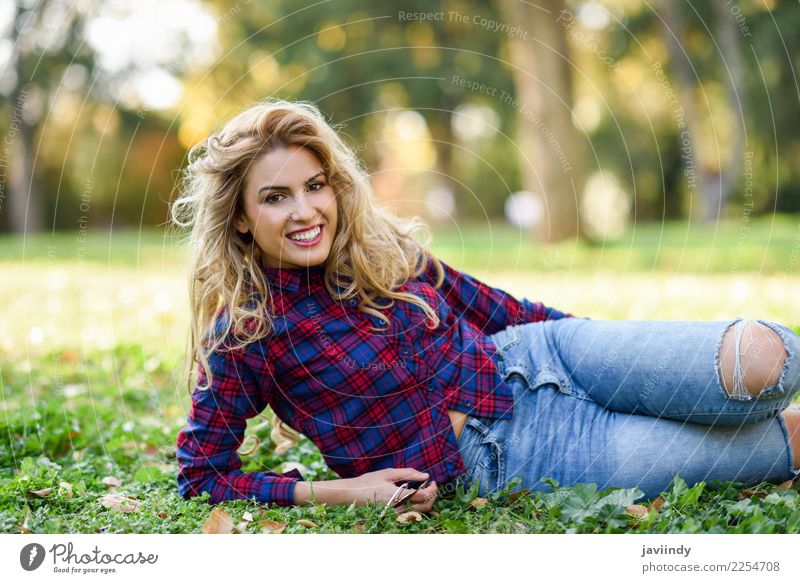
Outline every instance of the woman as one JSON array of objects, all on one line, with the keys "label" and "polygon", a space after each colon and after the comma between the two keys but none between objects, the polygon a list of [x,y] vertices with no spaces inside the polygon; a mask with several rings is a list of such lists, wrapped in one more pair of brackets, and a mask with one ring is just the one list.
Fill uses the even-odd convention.
[{"label": "woman", "polygon": [[[507,486],[514,477],[528,490],[546,490],[545,477],[566,484],[595,481],[599,486],[640,487],[646,497],[656,496],[678,474],[687,480],[783,481],[796,475],[800,452],[799,411],[786,409],[800,385],[799,337],[783,325],[763,321],[701,322],[657,322],[593,321],[506,294],[444,264],[411,236],[422,225],[416,220],[402,220],[376,206],[366,170],[313,105],[273,100],[245,110],[192,150],[182,193],[172,209],[176,224],[191,228],[192,355],[198,374],[187,425],[178,435],[179,491],[187,498],[208,491],[210,503],[242,497],[275,504],[388,502],[407,492],[412,509],[430,511],[437,495],[452,492],[457,483],[477,483],[480,496]],[[303,433],[317,445],[327,463],[342,479],[310,483],[297,472],[242,472],[238,454],[247,421],[270,405],[277,416],[272,436],[280,444]],[[414,492],[409,481],[431,481]]]}]

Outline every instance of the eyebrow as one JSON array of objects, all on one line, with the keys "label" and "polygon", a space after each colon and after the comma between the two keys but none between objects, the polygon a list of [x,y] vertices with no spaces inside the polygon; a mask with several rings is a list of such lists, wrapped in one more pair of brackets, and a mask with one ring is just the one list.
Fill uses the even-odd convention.
[{"label": "eyebrow", "polygon": [[[257,190],[257,195],[266,190],[290,190],[289,186],[275,185],[264,185]],[[303,185],[306,186],[317,178],[325,174],[324,170],[320,170],[315,174],[304,182]]]}]

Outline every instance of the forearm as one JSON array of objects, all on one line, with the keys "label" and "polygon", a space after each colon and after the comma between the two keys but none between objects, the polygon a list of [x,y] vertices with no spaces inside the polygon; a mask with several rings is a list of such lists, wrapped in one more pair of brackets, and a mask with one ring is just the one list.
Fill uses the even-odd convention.
[{"label": "forearm", "polygon": [[334,479],[336,480],[318,481],[298,481],[294,487],[294,501],[295,505],[302,505],[307,504],[315,500],[318,503],[325,503],[329,505],[350,504],[358,498],[358,494],[354,491],[351,480],[347,479]]}]

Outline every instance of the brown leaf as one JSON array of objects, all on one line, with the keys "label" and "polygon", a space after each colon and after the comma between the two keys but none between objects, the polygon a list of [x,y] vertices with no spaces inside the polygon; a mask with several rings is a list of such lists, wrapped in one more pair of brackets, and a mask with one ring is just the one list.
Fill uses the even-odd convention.
[{"label": "brown leaf", "polygon": [[355,524],[354,527],[357,530],[361,533],[364,533],[365,531],[365,526],[362,524]]},{"label": "brown leaf", "polygon": [[52,487],[48,487],[40,490],[35,491],[31,491],[30,494],[32,494],[40,498],[42,498],[46,497],[51,493],[53,489]]},{"label": "brown leaf", "polygon": [[752,497],[763,498],[767,496],[766,492],[748,489],[743,489],[737,493],[737,499],[754,498]]},{"label": "brown leaf", "polygon": [[211,513],[205,523],[202,530],[202,534],[230,534],[233,529],[233,522],[230,514],[221,508],[215,508]]},{"label": "brown leaf", "polygon": [[474,498],[470,503],[470,505],[474,508],[480,508],[486,505],[488,501],[486,498]]},{"label": "brown leaf", "polygon": [[158,515],[159,518],[164,519],[165,519],[169,518],[169,514],[165,512],[159,512]]},{"label": "brown leaf", "polygon": [[138,511],[141,505],[139,501],[124,495],[116,493],[109,493],[100,497],[100,504],[106,508],[117,510],[128,513],[131,512]]},{"label": "brown leaf", "polygon": [[110,476],[106,476],[100,481],[111,488],[122,487],[122,481],[116,477]]},{"label": "brown leaf", "polygon": [[396,519],[401,524],[412,522],[417,522],[422,520],[422,517],[420,513],[415,511],[410,511],[399,514]]},{"label": "brown leaf", "polygon": [[664,498],[660,496],[659,496],[650,502],[649,507],[650,511],[655,510],[657,511],[661,509],[665,502]]},{"label": "brown leaf", "polygon": [[258,526],[260,526],[263,533],[273,533],[278,534],[284,531],[287,525],[283,523],[277,521],[269,520],[258,522]]},{"label": "brown leaf", "polygon": [[633,504],[626,508],[625,513],[629,516],[637,519],[641,519],[645,518],[648,514],[648,508],[643,505],[639,504]]},{"label": "brown leaf", "polygon": [[514,502],[522,496],[530,497],[531,495],[530,491],[526,487],[519,490],[508,494],[508,498],[510,502]]},{"label": "brown leaf", "polygon": [[794,484],[794,479],[791,479],[784,482],[777,486],[780,489],[791,489]]},{"label": "brown leaf", "polygon": [[304,519],[300,519],[296,521],[296,524],[304,526],[308,528],[318,528],[317,524],[310,520]]},{"label": "brown leaf", "polygon": [[63,494],[67,499],[72,499],[73,495],[72,486],[70,483],[61,481],[63,482],[59,482],[59,493]]}]

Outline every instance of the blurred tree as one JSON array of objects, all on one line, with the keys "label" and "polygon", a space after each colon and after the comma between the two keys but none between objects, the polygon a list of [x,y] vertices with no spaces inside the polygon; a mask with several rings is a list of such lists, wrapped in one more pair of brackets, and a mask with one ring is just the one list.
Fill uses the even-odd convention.
[{"label": "blurred tree", "polygon": [[563,0],[541,0],[535,4],[513,0],[506,0],[504,4],[508,22],[524,24],[531,31],[532,39],[517,37],[510,40],[513,70],[520,104],[518,110],[519,130],[518,134],[523,153],[520,160],[526,188],[542,197],[544,203],[546,224],[535,231],[542,241],[550,242],[580,235],[578,203],[585,180],[583,154],[584,143],[573,124],[573,62],[566,36],[566,27],[559,23],[568,11]]},{"label": "blurred tree", "polygon": [[2,79],[2,91],[8,96],[12,111],[10,115],[16,139],[12,140],[12,161],[9,195],[9,223],[12,230],[18,233],[38,231],[44,226],[43,211],[45,207],[42,188],[37,179],[35,169],[35,143],[40,123],[61,83],[62,76],[67,67],[92,69],[94,65],[93,54],[85,48],[82,32],[92,2],[82,0],[12,0],[13,10],[6,29],[0,37],[10,44],[11,50]]}]

